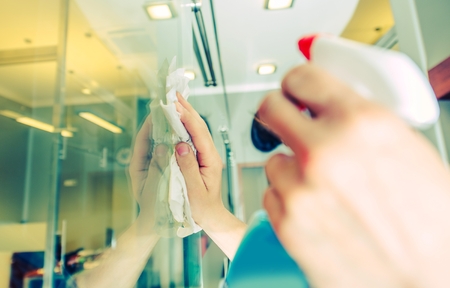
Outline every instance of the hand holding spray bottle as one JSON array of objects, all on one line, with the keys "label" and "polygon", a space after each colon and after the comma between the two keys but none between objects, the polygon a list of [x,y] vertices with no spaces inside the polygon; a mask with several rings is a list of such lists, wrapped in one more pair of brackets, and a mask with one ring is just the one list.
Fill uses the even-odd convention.
[{"label": "hand holding spray bottle", "polygon": [[[412,60],[402,53],[383,49],[327,35],[313,35],[302,38],[298,43],[300,50],[308,60],[347,84],[362,96],[385,106],[413,127],[418,128],[426,128],[437,122],[439,115],[439,109],[436,98],[427,78]],[[260,211],[255,214],[247,232],[236,254],[229,271],[227,279],[227,283],[229,288],[302,287],[309,287],[306,277],[293,260],[286,252],[278,240],[264,211]],[[262,125],[255,114],[251,134],[253,143],[258,150],[265,152],[271,151],[281,144],[280,140]],[[307,109],[299,106],[300,110]]]},{"label": "hand holding spray bottle", "polygon": [[[357,93],[386,107],[413,127],[421,129],[428,128],[439,119],[439,107],[433,90],[426,76],[411,59],[402,53],[356,42],[329,35],[318,34],[305,37],[299,40],[298,47],[307,60],[331,74],[354,89]],[[256,148],[264,152],[268,152],[276,148],[281,142],[268,131],[255,119],[252,126],[252,141]]]}]

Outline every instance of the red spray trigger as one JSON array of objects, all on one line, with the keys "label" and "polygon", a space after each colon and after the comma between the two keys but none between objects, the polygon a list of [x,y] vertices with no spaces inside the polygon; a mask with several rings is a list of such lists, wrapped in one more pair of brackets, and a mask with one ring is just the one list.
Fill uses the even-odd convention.
[{"label": "red spray trigger", "polygon": [[306,58],[306,59],[310,60],[311,58],[311,45],[312,47],[313,42],[318,36],[317,34],[313,34],[313,35],[306,36],[301,38],[298,42],[298,47],[299,49]]},{"label": "red spray trigger", "polygon": [[[307,60],[311,60],[311,47],[314,41],[318,36],[318,34],[313,34],[311,35],[305,36],[301,38],[298,42],[298,47],[301,52],[305,57]],[[308,109],[304,104],[300,103],[296,103],[297,108],[301,111],[303,112],[307,112],[309,110]]]}]

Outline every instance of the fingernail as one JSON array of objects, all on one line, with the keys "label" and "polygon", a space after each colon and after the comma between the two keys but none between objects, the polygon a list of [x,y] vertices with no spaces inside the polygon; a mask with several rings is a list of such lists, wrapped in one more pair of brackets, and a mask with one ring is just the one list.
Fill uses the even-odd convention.
[{"label": "fingernail", "polygon": [[189,152],[189,148],[188,144],[184,143],[181,143],[176,146],[176,150],[179,156],[184,156],[188,154]]}]

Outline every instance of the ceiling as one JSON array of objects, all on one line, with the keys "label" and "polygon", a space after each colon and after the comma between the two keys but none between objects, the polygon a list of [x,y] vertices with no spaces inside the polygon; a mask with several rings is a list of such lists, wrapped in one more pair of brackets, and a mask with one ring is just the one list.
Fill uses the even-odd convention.
[{"label": "ceiling", "polygon": [[[71,1],[69,16],[66,65],[67,78],[66,85],[66,104],[80,104],[103,101],[109,96],[114,97],[138,92],[148,94],[145,86],[135,72],[123,68],[120,62],[116,57],[95,34],[90,25],[75,2]],[[0,1],[0,25],[9,29],[0,29],[0,51],[19,51],[26,49],[32,51],[41,47],[56,47],[58,40],[59,12],[59,0],[33,1],[20,1]],[[55,53],[53,61],[36,62],[32,61],[15,65],[0,65],[0,95],[27,106],[48,106],[52,105],[55,92],[56,74],[57,68]],[[88,88],[92,91],[91,95],[85,95],[80,91],[84,88]]]},{"label": "ceiling", "polygon": [[[214,1],[217,23],[218,36],[227,93],[262,91],[278,88],[280,84],[280,80],[289,69],[296,65],[305,62],[297,49],[297,41],[302,35],[319,32],[332,34],[368,44],[373,44],[392,27],[394,23],[389,0],[331,1],[323,0],[317,1],[296,1],[291,9],[274,11],[263,9],[264,1],[247,1],[231,0],[227,1]],[[195,83],[195,95],[223,94],[222,87],[212,88],[205,88],[200,78]],[[261,76],[256,73],[257,66],[266,63],[273,63],[278,67],[274,74]],[[209,1],[203,1],[202,8],[206,11],[210,10]],[[212,23],[209,13],[205,17],[205,22]],[[213,30],[209,28],[208,35],[213,35]],[[217,51],[212,47],[212,54],[217,55]],[[219,63],[214,63],[216,71]]]},{"label": "ceiling", "polygon": [[[116,101],[124,96],[138,95],[148,97],[148,92],[154,72],[164,59],[177,55],[179,65],[196,70],[197,78],[191,84],[194,95],[223,94],[223,86],[219,78],[219,87],[204,87],[192,50],[191,27],[192,14],[189,6],[190,0],[173,0],[178,8],[178,19],[161,21],[150,21],[143,8],[145,0],[77,0],[71,1],[68,28],[66,104],[84,104],[93,102]],[[301,35],[317,32],[331,33],[368,43],[376,41],[393,23],[388,0],[321,0],[297,0],[291,9],[272,11],[263,9],[264,1],[216,0],[214,4],[219,44],[227,92],[264,91],[278,87],[281,78],[292,66],[304,61],[297,50],[296,43]],[[59,0],[0,1],[0,24],[8,29],[0,29],[0,51],[32,50],[41,47],[56,47],[58,42]],[[13,65],[0,65],[0,95],[30,107],[51,105],[54,96],[57,66],[55,61],[31,62]],[[202,9],[213,57],[214,70],[219,73],[219,59],[214,37],[209,1],[203,1]],[[277,65],[275,74],[262,76],[256,73],[256,67],[262,63],[273,63]],[[80,91],[87,87],[92,93],[87,96]]]},{"label": "ceiling", "polygon": [[374,43],[382,36],[392,28],[394,24],[394,20],[390,5],[390,0],[360,0],[354,14],[347,26],[341,35],[342,37],[365,43],[370,44]]},{"label": "ceiling", "polygon": [[[281,10],[265,10],[263,0],[253,1],[227,0],[214,2],[215,7],[218,35],[227,92],[248,92],[258,90],[262,91],[277,88],[281,79],[286,72],[295,65],[304,61],[297,48],[297,41],[302,35],[320,32],[338,35],[343,31],[352,16],[358,1],[354,0],[335,1],[331,0],[307,0],[295,1],[292,8]],[[274,74],[261,76],[256,73],[258,64],[273,63],[278,67]],[[207,88],[195,92],[199,94],[221,93],[220,89],[214,89]],[[202,7],[205,11],[209,11],[209,1],[203,1]],[[212,22],[209,18],[206,13],[205,22]],[[208,37],[213,36],[213,31],[208,31]]]}]

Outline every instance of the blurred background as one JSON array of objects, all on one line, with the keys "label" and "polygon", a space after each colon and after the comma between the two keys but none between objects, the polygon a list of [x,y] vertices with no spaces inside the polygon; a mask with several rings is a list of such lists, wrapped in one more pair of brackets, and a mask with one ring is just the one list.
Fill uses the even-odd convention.
[{"label": "blurred background", "polygon": [[[279,88],[282,77],[290,68],[306,62],[297,49],[297,41],[302,35],[319,32],[333,34],[364,43],[402,51],[411,56],[428,75],[441,105],[441,120],[437,126],[423,132],[447,160],[447,145],[450,141],[450,107],[445,100],[450,98],[450,3],[446,0],[247,0],[178,0],[168,1],[118,0],[1,0],[0,5],[0,183],[0,287],[63,287],[64,277],[98,266],[98,255],[109,247],[114,247],[116,240],[137,216],[138,208],[129,188],[127,173],[134,135],[149,112],[149,104],[155,96],[152,92],[156,72],[164,61],[177,55],[177,64],[191,80],[189,101],[207,121],[224,164],[222,190],[224,202],[238,217],[247,222],[255,211],[262,208],[262,196],[267,184],[263,165],[271,154],[254,149],[250,136],[252,119],[262,98],[270,91]],[[165,239],[160,241],[135,287],[217,287],[227,271],[223,253],[201,232],[184,239]],[[287,150],[284,146],[271,153]]]}]

